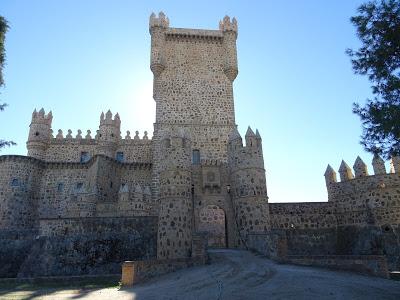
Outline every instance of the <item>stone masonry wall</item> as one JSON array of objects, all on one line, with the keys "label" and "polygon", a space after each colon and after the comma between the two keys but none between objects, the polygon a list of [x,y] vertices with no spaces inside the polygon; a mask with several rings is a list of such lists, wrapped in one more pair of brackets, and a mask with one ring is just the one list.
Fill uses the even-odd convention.
[{"label": "stone masonry wall", "polygon": [[236,48],[237,25],[235,20],[225,19],[219,30],[209,30],[170,28],[168,18],[161,12],[157,18],[154,14],[150,18],[149,28],[152,39],[150,67],[154,74],[153,97],[156,102],[156,122],[154,126],[153,151],[154,176],[153,189],[154,197],[158,199],[159,191],[159,164],[162,156],[160,142],[164,131],[174,132],[180,128],[185,129],[191,139],[193,150],[199,150],[201,159],[210,159],[227,161],[227,143],[229,132],[236,127],[235,122],[232,83],[237,73]]},{"label": "stone masonry wall", "polygon": [[91,274],[116,274],[120,272],[123,260],[137,260],[152,259],[156,258],[156,245],[157,217],[133,217],[131,218],[83,218],[57,219],[42,219],[40,223],[41,233],[40,237],[34,240],[24,262],[19,266],[14,266],[18,271],[17,276],[21,277],[78,275]]},{"label": "stone masonry wall", "polygon": [[0,230],[6,229],[9,230],[30,230],[38,227],[38,201],[40,197],[38,193],[38,189],[43,166],[42,162],[32,158],[20,156],[0,156]]},{"label": "stone masonry wall", "polygon": [[186,139],[184,133],[180,136],[175,136],[167,137],[163,140],[164,158],[161,166],[160,181],[160,204],[159,221],[157,250],[159,259],[170,259],[191,257],[193,221],[193,208],[191,188],[191,147],[190,140]]}]

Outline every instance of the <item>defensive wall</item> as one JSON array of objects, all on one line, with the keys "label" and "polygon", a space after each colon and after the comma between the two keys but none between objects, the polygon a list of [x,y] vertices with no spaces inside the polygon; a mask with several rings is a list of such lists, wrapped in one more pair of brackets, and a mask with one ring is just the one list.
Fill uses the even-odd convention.
[{"label": "defensive wall", "polygon": [[400,268],[400,225],[400,170],[397,157],[392,159],[390,172],[386,173],[384,161],[376,155],[373,160],[374,174],[370,176],[366,165],[358,156],[353,167],[355,176],[349,166],[343,160],[339,170],[341,181],[337,182],[336,173],[329,164],[325,174],[328,193],[328,202],[288,203],[270,203],[269,208],[271,224],[271,230],[268,234],[250,235],[248,247],[256,249],[270,256],[281,257],[296,255],[308,256],[329,255],[383,255],[387,257],[389,270],[396,270]]}]

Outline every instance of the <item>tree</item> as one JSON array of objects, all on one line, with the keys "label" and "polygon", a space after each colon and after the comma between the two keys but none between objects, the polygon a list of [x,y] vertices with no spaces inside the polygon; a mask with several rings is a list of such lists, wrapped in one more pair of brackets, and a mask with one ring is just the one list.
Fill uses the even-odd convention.
[{"label": "tree", "polygon": [[[5,62],[5,45],[4,47],[6,33],[9,27],[7,22],[5,18],[1,16],[0,17],[0,88],[4,86],[3,70]],[[15,143],[11,141],[7,141],[2,139],[0,139],[0,149],[6,146],[15,145]],[[6,103],[0,103],[0,111],[3,111],[7,105]]]},{"label": "tree", "polygon": [[351,57],[352,66],[355,73],[368,76],[374,97],[373,99],[367,99],[365,107],[355,102],[352,111],[360,117],[363,128],[360,142],[366,151],[382,155],[386,158],[400,154],[400,0],[382,0],[380,1],[370,1],[361,5],[358,9],[358,15],[352,17],[351,22],[356,27],[357,33],[362,45],[358,50],[347,49],[346,53]]}]

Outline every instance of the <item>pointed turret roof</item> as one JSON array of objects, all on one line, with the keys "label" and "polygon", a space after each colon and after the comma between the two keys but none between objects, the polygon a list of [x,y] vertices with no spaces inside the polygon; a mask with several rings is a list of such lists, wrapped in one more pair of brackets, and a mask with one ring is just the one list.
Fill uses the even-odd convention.
[{"label": "pointed turret roof", "polygon": [[256,137],[261,139],[260,133],[259,132],[257,128],[256,130]]},{"label": "pointed turret roof", "polygon": [[367,176],[368,174],[367,166],[364,162],[360,157],[361,156],[357,156],[357,157],[353,166],[355,172],[355,176],[357,177],[362,176]]},{"label": "pointed turret roof", "polygon": [[374,171],[374,173],[375,175],[380,174],[386,174],[386,171],[385,162],[378,154],[374,154],[374,156],[372,160],[372,164]]},{"label": "pointed turret roof", "polygon": [[229,141],[235,140],[237,139],[241,139],[240,133],[238,131],[236,127],[235,127],[231,132],[229,135]]},{"label": "pointed turret roof", "polygon": [[248,136],[256,136],[250,126],[248,126],[248,128],[246,132],[246,136],[245,134],[246,138]]},{"label": "pointed turret roof", "polygon": [[329,163],[324,174],[324,176],[329,176],[333,174],[337,174],[336,173],[332,167],[330,165]]},{"label": "pointed turret roof", "polygon": [[351,168],[348,165],[343,159],[342,161],[339,170],[341,181],[348,180],[354,178]]}]

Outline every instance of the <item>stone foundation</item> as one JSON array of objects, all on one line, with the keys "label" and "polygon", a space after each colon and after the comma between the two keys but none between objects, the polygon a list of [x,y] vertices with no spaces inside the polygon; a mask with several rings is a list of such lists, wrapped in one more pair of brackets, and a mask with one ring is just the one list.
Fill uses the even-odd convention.
[{"label": "stone foundation", "polygon": [[386,278],[389,278],[389,274],[387,262],[385,256],[369,255],[363,255],[359,256],[355,255],[329,255],[327,256],[287,256],[285,262],[288,263],[299,265],[322,267],[339,270],[351,271],[366,275],[369,275]]}]

